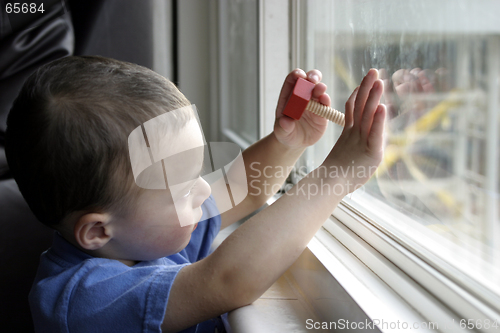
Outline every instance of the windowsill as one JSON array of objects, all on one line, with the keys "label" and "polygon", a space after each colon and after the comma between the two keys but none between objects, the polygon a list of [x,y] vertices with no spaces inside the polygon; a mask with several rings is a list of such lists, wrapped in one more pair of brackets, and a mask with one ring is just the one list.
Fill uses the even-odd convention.
[{"label": "windowsill", "polygon": [[307,301],[296,286],[291,272],[287,271],[256,301],[252,304],[235,310],[229,313],[228,317],[231,327],[233,333],[274,332],[299,332],[306,331],[305,321],[310,318],[317,318]]},{"label": "windowsill", "polygon": [[[366,324],[378,319],[390,324],[399,322],[416,323],[427,322],[424,318],[385,282],[329,232],[325,228],[321,228],[298,259],[273,286],[254,303],[230,312],[228,317],[233,333],[256,332],[302,332],[311,331],[311,326],[316,322],[336,323],[340,325],[353,322]],[[350,235],[351,241],[362,247],[372,255],[375,260],[388,261],[356,235]],[[394,275],[406,280],[411,279],[393,265],[387,267]],[[219,243],[235,229],[237,225],[223,230],[215,241]],[[372,324],[368,324],[374,327],[361,330],[365,332],[391,332],[390,327],[377,328]],[[327,224],[340,222],[331,217]],[[420,328],[419,332],[432,332],[437,330],[427,330]],[[268,201],[269,205],[277,199],[275,198]]]},{"label": "windowsill", "polygon": [[[325,230],[321,229],[299,258],[272,287],[253,304],[230,312],[228,318],[234,333],[251,332],[305,332],[310,331],[315,322],[331,322],[340,325],[348,323],[370,323],[373,327],[364,328],[362,332],[388,332],[392,329],[379,329],[371,323],[373,318],[383,320],[387,323],[396,322],[420,323],[426,321],[373,272]],[[434,331],[420,329],[421,333]],[[328,250],[324,243],[328,243]]]},{"label": "windowsill", "polygon": [[[364,332],[386,332],[401,331],[401,324],[418,325],[418,332],[473,332],[460,327],[462,318],[477,318],[484,321],[485,309],[476,302],[470,302],[469,296],[439,273],[380,232],[369,230],[365,221],[341,204],[318,232],[298,259],[262,297],[252,304],[230,312],[228,318],[234,333],[247,332],[303,332],[314,330],[312,324],[345,325],[352,323],[371,323],[378,319],[381,325],[360,330]],[[241,222],[222,230],[213,245],[220,244]],[[448,299],[442,299],[443,289],[453,302],[451,307]],[[460,313],[471,314],[467,317],[460,316],[455,312],[458,307]],[[268,205],[272,204],[278,197],[268,200]]]}]

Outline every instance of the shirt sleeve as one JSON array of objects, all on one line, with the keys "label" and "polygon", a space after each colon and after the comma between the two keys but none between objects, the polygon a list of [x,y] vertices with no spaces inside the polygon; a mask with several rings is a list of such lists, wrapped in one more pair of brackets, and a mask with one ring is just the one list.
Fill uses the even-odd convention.
[{"label": "shirt sleeve", "polygon": [[79,270],[80,276],[71,293],[68,309],[68,331],[73,332],[161,332],[161,324],[163,320],[171,287],[180,269],[186,265],[155,265],[140,267],[128,267],[119,262],[104,259],[102,260],[93,260],[93,264]]}]

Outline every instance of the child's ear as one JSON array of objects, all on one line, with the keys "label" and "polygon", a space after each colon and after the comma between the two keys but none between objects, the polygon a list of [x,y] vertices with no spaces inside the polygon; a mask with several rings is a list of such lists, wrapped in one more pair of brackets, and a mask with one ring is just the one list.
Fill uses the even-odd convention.
[{"label": "child's ear", "polygon": [[87,250],[96,250],[103,247],[112,237],[110,226],[108,224],[111,218],[110,214],[102,213],[87,213],[78,219],[74,227],[74,235],[77,242],[81,247]]}]

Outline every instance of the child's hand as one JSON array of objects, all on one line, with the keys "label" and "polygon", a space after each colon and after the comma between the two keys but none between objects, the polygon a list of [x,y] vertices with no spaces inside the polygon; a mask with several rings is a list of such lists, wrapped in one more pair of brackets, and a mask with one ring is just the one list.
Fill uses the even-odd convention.
[{"label": "child's hand", "polygon": [[303,148],[315,144],[322,136],[325,132],[329,121],[308,111],[304,112],[300,120],[295,120],[282,114],[286,104],[298,78],[300,77],[308,80],[316,84],[313,90],[312,99],[316,100],[320,103],[329,106],[330,104],[330,98],[325,92],[327,88],[325,84],[320,83],[322,76],[321,72],[317,70],[311,70],[307,74],[300,69],[296,69],[289,74],[286,78],[281,91],[276,111],[276,119],[274,127],[274,133],[279,142],[291,148]]},{"label": "child's hand", "polygon": [[373,174],[383,158],[383,137],[386,112],[385,106],[379,103],[383,90],[383,83],[378,78],[378,71],[372,68],[367,74],[359,87],[355,89],[345,105],[345,127],[339,139],[323,164],[328,168],[337,167],[338,177],[344,177],[346,182],[346,194],[353,191],[366,183]]}]

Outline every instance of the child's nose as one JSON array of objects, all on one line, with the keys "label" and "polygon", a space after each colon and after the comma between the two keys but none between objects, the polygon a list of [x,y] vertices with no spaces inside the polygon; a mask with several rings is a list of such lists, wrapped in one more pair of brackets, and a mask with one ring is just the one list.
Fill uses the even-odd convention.
[{"label": "child's nose", "polygon": [[198,207],[210,196],[211,192],[211,188],[209,184],[202,178],[200,176],[199,183],[198,190],[193,201],[193,203],[194,207]]}]

